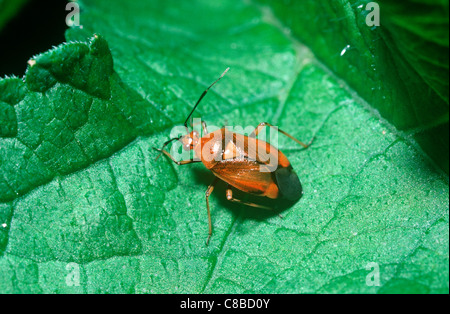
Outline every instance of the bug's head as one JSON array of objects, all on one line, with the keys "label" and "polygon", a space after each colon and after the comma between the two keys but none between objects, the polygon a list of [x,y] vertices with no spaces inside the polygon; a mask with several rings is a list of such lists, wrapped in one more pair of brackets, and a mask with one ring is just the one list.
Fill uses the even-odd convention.
[{"label": "bug's head", "polygon": [[198,144],[200,140],[200,136],[198,132],[196,131],[192,131],[192,132],[182,137],[181,137],[179,141],[181,142],[184,150],[188,151],[194,149],[194,147]]},{"label": "bug's head", "polygon": [[192,116],[192,115],[199,104],[209,90],[211,88],[228,72],[230,68],[227,68],[220,77],[203,92],[199,99],[190,113],[186,119],[184,125],[188,133],[188,134],[177,138],[173,138],[165,142],[161,149],[155,149],[161,153],[156,157],[156,161],[163,153],[169,156],[171,155],[164,150],[165,147],[174,141],[180,141],[182,144],[184,150],[189,151],[194,149],[200,142],[200,135],[197,131],[193,131],[189,133],[188,128],[188,122]]}]

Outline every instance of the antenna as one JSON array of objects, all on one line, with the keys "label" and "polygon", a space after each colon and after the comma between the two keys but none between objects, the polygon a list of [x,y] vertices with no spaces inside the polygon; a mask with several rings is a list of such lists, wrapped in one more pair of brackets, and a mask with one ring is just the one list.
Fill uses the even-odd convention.
[{"label": "antenna", "polygon": [[230,67],[228,67],[217,80],[206,89],[202,94],[191,112],[187,118],[184,124],[184,125],[187,129],[187,124],[192,115],[201,101],[205,96],[210,89],[219,81],[223,78],[230,69]]}]

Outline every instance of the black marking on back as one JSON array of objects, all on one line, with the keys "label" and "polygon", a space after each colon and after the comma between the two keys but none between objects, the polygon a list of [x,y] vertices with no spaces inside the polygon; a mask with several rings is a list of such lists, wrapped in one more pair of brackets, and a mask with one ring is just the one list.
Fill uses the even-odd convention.
[{"label": "black marking on back", "polygon": [[279,190],[282,196],[288,200],[293,201],[297,201],[302,197],[303,193],[303,189],[299,179],[297,175],[291,166],[285,168],[279,168],[274,172],[274,176],[276,180]]}]

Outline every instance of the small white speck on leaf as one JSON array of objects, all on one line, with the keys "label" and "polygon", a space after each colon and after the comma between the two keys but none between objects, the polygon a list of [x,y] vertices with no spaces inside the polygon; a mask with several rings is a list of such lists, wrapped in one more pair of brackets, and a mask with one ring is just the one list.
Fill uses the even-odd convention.
[{"label": "small white speck on leaf", "polygon": [[2,228],[7,228],[7,224],[5,222],[3,225],[2,223]]},{"label": "small white speck on leaf", "polygon": [[342,51],[340,55],[341,57],[345,55],[346,53],[351,47],[350,45],[347,45]]}]

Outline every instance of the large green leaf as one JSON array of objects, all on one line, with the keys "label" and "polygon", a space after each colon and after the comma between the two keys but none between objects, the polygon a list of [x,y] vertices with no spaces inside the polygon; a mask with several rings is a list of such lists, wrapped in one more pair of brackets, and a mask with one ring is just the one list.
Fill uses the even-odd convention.
[{"label": "large green leaf", "polygon": [[268,5],[295,37],[306,43],[327,66],[342,78],[385,117],[406,135],[414,137],[435,162],[448,174],[449,167],[449,2],[440,0],[409,0],[405,1],[381,0],[376,2],[379,6],[380,26],[368,27],[367,20],[371,21],[375,12],[371,12],[370,0],[345,0],[323,1],[308,0],[296,1],[257,0]]},{"label": "large green leaf", "polygon": [[[225,0],[129,2],[114,7],[110,1],[82,1],[82,29],[70,29],[67,34],[68,43],[33,58],[24,79],[7,78],[0,81],[0,292],[134,292],[139,293],[164,292],[251,292],[288,293],[311,292],[372,293],[395,292],[448,292],[449,259],[448,180],[446,175],[437,171],[413,141],[380,117],[341,80],[319,62],[309,49],[284,32],[272,11],[254,4]],[[200,165],[178,167],[168,160],[155,161],[156,153],[152,148],[159,147],[169,137],[172,126],[182,123],[200,94],[229,65],[233,70],[210,92],[196,113],[211,125],[254,125],[267,120],[304,141],[317,137],[311,149],[301,150],[291,140],[280,137],[280,145],[301,178],[305,192],[303,199],[282,213],[283,219],[272,213],[227,203],[222,185],[218,187],[211,198],[214,232],[209,246],[205,246],[208,228],[204,193],[213,176]],[[370,265],[379,265],[381,286],[367,286],[366,280],[373,270]],[[80,270],[80,285],[73,286],[68,279],[76,269]]]}]

